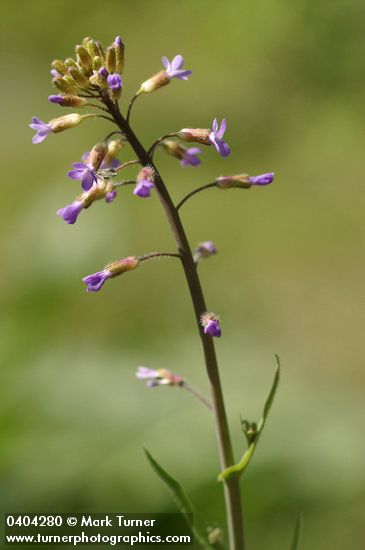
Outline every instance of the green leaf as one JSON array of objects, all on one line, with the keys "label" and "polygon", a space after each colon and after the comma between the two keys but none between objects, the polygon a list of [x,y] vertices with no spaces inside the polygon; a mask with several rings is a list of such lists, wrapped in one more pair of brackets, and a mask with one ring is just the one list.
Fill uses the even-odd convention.
[{"label": "green leaf", "polygon": [[231,466],[222,471],[218,476],[218,481],[224,481],[234,475],[240,476],[247,468],[253,456],[268,416],[277,390],[280,378],[280,360],[277,354],[276,356],[277,368],[271,389],[265,403],[262,417],[257,427],[257,432],[254,438],[238,463]]},{"label": "green leaf", "polygon": [[296,520],[296,522],[294,528],[293,536],[290,548],[290,550],[296,550],[299,548],[299,544],[301,529],[301,515],[298,513]]},{"label": "green leaf", "polygon": [[274,400],[278,386],[280,378],[280,360],[278,356],[279,355],[275,355],[277,364],[277,368],[274,379],[271,389],[264,406],[262,419],[260,421],[258,427],[258,431],[261,432],[268,416]]},{"label": "green leaf", "polygon": [[184,516],[190,528],[196,539],[203,548],[210,549],[214,547],[208,543],[208,526],[197,513],[192,503],[181,484],[161,467],[146,449],[144,449],[145,454],[152,468],[158,476],[167,487],[180,511]]}]

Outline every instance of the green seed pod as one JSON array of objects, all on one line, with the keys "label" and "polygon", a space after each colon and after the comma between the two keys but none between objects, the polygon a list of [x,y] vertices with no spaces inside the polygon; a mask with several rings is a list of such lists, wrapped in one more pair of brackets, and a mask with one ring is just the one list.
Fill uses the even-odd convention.
[{"label": "green seed pod", "polygon": [[63,75],[67,73],[67,69],[63,62],[59,60],[53,60],[51,65],[53,69],[57,70],[59,73]]},{"label": "green seed pod", "polygon": [[116,54],[115,49],[112,45],[107,48],[106,55],[106,67],[109,73],[113,74],[116,70]]},{"label": "green seed pod", "polygon": [[69,73],[73,79],[80,88],[86,88],[89,86],[89,82],[88,78],[85,77],[79,69],[71,68],[70,67],[69,72]]}]

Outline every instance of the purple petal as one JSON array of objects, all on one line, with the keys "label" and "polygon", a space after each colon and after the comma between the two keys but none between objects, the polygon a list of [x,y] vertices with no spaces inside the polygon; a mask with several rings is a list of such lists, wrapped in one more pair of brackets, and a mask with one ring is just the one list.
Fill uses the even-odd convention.
[{"label": "purple petal", "polygon": [[169,77],[172,78],[177,78],[183,80],[187,80],[189,75],[193,74],[191,70],[172,70],[168,72]]},{"label": "purple petal", "polygon": [[180,55],[176,55],[173,59],[171,63],[171,70],[175,71],[176,70],[181,69],[181,68],[184,64],[184,58]]},{"label": "purple petal", "polygon": [[218,129],[218,122],[216,118],[213,121],[212,125],[212,129],[213,133],[216,133]]},{"label": "purple petal", "polygon": [[226,118],[223,118],[221,124],[220,128],[219,129],[216,133],[218,137],[218,138],[222,139],[224,135],[226,128]]},{"label": "purple petal", "polygon": [[94,182],[97,182],[97,178],[93,170],[85,170],[85,171],[82,178],[82,188],[86,191],[90,190],[93,185]]},{"label": "purple petal", "polygon": [[163,56],[162,59],[162,63],[164,66],[167,72],[171,69],[171,65],[169,59],[165,56]]},{"label": "purple petal", "polygon": [[211,142],[215,147],[218,153],[223,157],[225,157],[229,156],[230,152],[230,148],[227,143],[220,139],[213,132],[209,135],[209,139]]},{"label": "purple petal", "polygon": [[248,182],[253,185],[266,185],[271,183],[274,179],[274,173],[267,173],[255,176],[251,176],[248,178]]},{"label": "purple petal", "polygon": [[157,371],[156,370],[145,367],[138,367],[136,374],[136,377],[140,379],[153,378],[157,377],[158,375]]},{"label": "purple petal", "polygon": [[48,136],[49,132],[39,132],[35,134],[32,139],[32,143],[35,144],[41,143]]},{"label": "purple petal", "polygon": [[107,279],[111,277],[111,272],[103,270],[104,271],[97,272],[88,276],[84,277],[82,280],[87,286],[86,291],[89,292],[95,292],[99,290],[103,285]]},{"label": "purple petal", "polygon": [[80,180],[83,178],[84,170],[72,170],[68,172],[67,175],[70,179],[76,180]]},{"label": "purple petal", "polygon": [[187,153],[190,155],[194,155],[201,154],[201,149],[197,147],[192,147],[187,149]]},{"label": "purple petal", "polygon": [[117,192],[114,190],[106,193],[105,198],[106,202],[109,203],[113,202],[117,195]]},{"label": "purple petal", "polygon": [[84,162],[88,157],[90,153],[90,151],[86,151],[82,156],[81,158],[84,164]]},{"label": "purple petal", "polygon": [[50,95],[49,97],[48,95],[48,99],[51,103],[58,104],[62,104],[64,100],[64,97],[61,95]]},{"label": "purple petal", "polygon": [[67,224],[74,224],[76,221],[79,214],[83,208],[83,204],[79,201],[75,201],[71,204],[66,206],[67,207],[62,208],[57,211],[57,215],[61,216]]},{"label": "purple petal", "polygon": [[79,170],[83,170],[88,169],[88,166],[84,163],[80,162],[76,162],[72,164],[72,167]]}]

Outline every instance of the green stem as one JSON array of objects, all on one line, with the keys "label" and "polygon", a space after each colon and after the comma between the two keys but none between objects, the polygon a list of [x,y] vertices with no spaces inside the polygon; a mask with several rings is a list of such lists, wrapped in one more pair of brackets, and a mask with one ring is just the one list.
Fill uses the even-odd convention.
[{"label": "green stem", "polygon": [[[155,183],[159,198],[171,227],[181,259],[193,304],[196,321],[203,349],[206,368],[210,384],[212,403],[221,469],[223,470],[234,464],[233,452],[225,409],[215,349],[213,340],[209,335],[205,335],[200,324],[200,317],[207,309],[200,281],[190,246],[177,210],[174,205],[162,178],[154,164],[152,159],[120,112],[118,105],[112,102],[105,93],[103,100],[114,120],[126,137],[143,166],[151,165],[155,172]],[[224,481],[224,489],[230,550],[244,550],[243,521],[239,481],[235,476]]]}]

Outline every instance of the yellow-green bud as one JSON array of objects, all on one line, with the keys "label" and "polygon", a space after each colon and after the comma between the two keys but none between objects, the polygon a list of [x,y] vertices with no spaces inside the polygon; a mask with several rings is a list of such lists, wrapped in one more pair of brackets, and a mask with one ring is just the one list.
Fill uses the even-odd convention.
[{"label": "yellow-green bud", "polygon": [[248,174],[238,174],[240,175],[228,176],[222,176],[217,178],[216,182],[217,186],[221,189],[238,188],[250,188],[251,186],[248,180],[249,176]]},{"label": "yellow-green bud", "polygon": [[102,163],[105,157],[108,152],[108,147],[105,142],[101,142],[96,144],[91,151],[88,156],[84,163],[92,167],[93,171],[97,171]]},{"label": "yellow-green bud", "polygon": [[81,115],[77,113],[72,113],[64,116],[53,119],[48,123],[53,133],[57,133],[74,127],[78,125],[83,119],[92,116],[90,115]]},{"label": "yellow-green bud", "polygon": [[70,83],[66,80],[66,77],[57,77],[53,79],[52,78],[52,83],[62,92],[66,94],[72,94],[77,93],[78,89],[74,82]]},{"label": "yellow-green bud", "polygon": [[188,128],[184,128],[176,134],[182,141],[191,142],[196,142],[204,144],[210,144],[209,136],[211,132],[211,129],[207,129],[193,128],[195,129]]},{"label": "yellow-green bud", "polygon": [[56,70],[59,73],[63,75],[67,73],[67,69],[63,62],[59,60],[53,60],[51,64],[52,68]]},{"label": "yellow-green bud", "polygon": [[85,47],[87,48],[92,58],[97,56],[100,57],[100,50],[96,42],[96,41],[91,38],[87,38],[87,43],[84,42]]},{"label": "yellow-green bud", "polygon": [[68,58],[64,61],[64,65],[68,68],[67,69],[71,68],[75,68],[78,69],[78,66],[76,62],[73,58]]},{"label": "yellow-green bud", "polygon": [[91,73],[92,69],[92,58],[90,54],[87,49],[83,46],[82,45],[78,45],[77,47],[76,45],[76,50],[78,63],[82,69],[85,69],[86,73]]},{"label": "yellow-green bud", "polygon": [[146,81],[142,83],[138,93],[150,93],[166,85],[170,82],[170,78],[166,73],[166,71],[161,71]]},{"label": "yellow-green bud", "polygon": [[109,46],[106,51],[106,67],[109,73],[113,74],[116,70],[116,54],[115,49],[113,46]]},{"label": "yellow-green bud", "polygon": [[133,270],[138,267],[139,263],[138,257],[131,256],[111,263],[107,265],[104,269],[112,273],[112,277],[120,275],[128,271]]},{"label": "yellow-green bud", "polygon": [[96,70],[98,70],[102,65],[102,61],[101,57],[97,55],[98,56],[94,56],[92,60],[93,69]]},{"label": "yellow-green bud", "polygon": [[114,44],[115,51],[116,57],[116,72],[120,74],[122,74],[124,67],[124,54],[125,48],[124,44],[119,36],[115,39]]},{"label": "yellow-green bud", "polygon": [[73,79],[80,88],[86,88],[89,86],[89,82],[88,78],[85,77],[79,69],[71,68],[70,67],[69,72],[69,73]]}]

